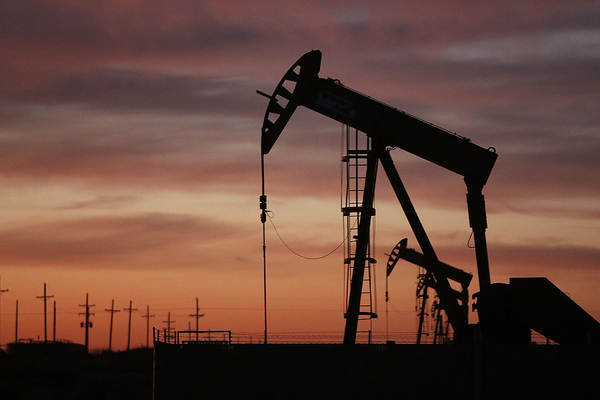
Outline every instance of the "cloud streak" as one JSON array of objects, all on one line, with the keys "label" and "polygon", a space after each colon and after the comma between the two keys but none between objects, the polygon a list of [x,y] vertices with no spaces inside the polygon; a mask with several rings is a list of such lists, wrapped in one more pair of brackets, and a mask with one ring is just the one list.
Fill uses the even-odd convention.
[{"label": "cloud streak", "polygon": [[52,104],[73,103],[95,108],[126,111],[180,112],[185,113],[225,115],[233,110],[240,115],[255,115],[263,111],[258,106],[250,83],[239,79],[182,76],[114,68],[80,73],[75,73],[55,79],[37,91],[30,91],[19,96],[18,100],[34,102],[47,102]]},{"label": "cloud streak", "polygon": [[40,223],[3,232],[0,236],[0,252],[6,266],[41,266],[52,267],[57,265],[68,268],[137,269],[202,267],[206,260],[202,253],[219,241],[227,240],[236,235],[233,228],[215,220],[185,215],[150,213],[120,217],[110,216]]}]

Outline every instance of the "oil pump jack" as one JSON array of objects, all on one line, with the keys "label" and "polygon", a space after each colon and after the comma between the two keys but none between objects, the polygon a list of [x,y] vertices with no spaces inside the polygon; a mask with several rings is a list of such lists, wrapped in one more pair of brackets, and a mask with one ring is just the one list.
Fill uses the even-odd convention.
[{"label": "oil pump jack", "polygon": [[[600,342],[600,324],[573,302],[545,278],[511,278],[510,284],[491,284],[486,238],[487,221],[483,191],[498,155],[493,148],[482,148],[465,138],[380,102],[345,86],[339,80],[319,78],[322,53],[316,49],[304,55],[286,72],[271,96],[258,91],[269,99],[262,127],[261,148],[263,159],[270,151],[297,107],[302,106],[363,132],[371,141],[370,149],[366,153],[366,174],[357,232],[356,251],[354,255],[349,297],[347,304],[344,344],[355,344],[359,316],[361,315],[360,303],[373,210],[373,200],[378,163],[382,165],[419,245],[422,253],[406,248],[405,242],[393,254],[424,267],[427,272],[427,284],[435,289],[454,333],[454,343],[468,343],[478,340],[486,342],[529,342],[531,328],[558,342]],[[403,184],[389,152],[389,148],[399,148],[462,176],[466,184],[468,216],[473,233],[480,293],[476,294],[479,323],[476,327],[468,323],[468,300],[465,295],[471,278],[470,274],[440,262]],[[558,312],[551,315],[540,315],[539,310],[544,308],[544,302],[550,302]],[[267,206],[264,192],[260,199],[263,225]],[[453,289],[448,280],[453,280],[462,284],[462,293]]]}]

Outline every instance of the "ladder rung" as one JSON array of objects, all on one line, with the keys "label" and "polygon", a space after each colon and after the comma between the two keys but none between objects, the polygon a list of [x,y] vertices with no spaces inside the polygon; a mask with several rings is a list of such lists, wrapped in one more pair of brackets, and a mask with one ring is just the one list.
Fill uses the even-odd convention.
[{"label": "ladder rung", "polygon": [[[356,261],[356,248],[359,241],[357,235],[361,219],[365,215],[375,215],[376,211],[373,207],[365,207],[362,202],[365,192],[364,186],[369,168],[368,161],[369,156],[373,154],[373,150],[369,149],[369,140],[365,143],[358,139],[358,130],[355,137],[346,132],[347,147],[346,152],[342,157],[342,162],[346,163],[345,175],[346,183],[345,189],[346,193],[345,206],[341,210],[345,218],[345,225],[348,236],[348,246],[345,255],[344,264],[348,265],[348,280],[353,273]],[[377,314],[373,312],[372,298],[373,282],[371,275],[372,267],[377,261],[370,256],[371,242],[367,239],[367,252],[364,259],[365,274],[362,280],[362,289],[360,293],[360,303],[358,313],[359,320],[365,320],[378,318]]]},{"label": "ladder rung", "polygon": [[[366,211],[364,206],[353,206],[351,207],[342,207],[342,212],[344,216],[349,216],[350,213],[362,213]],[[371,215],[376,215],[375,209],[371,207],[370,212],[371,210]]]},{"label": "ladder rung", "polygon": [[[366,155],[346,155],[348,156],[343,156],[341,160],[343,162],[349,162],[351,158],[352,159],[366,159],[369,157]],[[366,166],[366,164],[358,164],[354,166]]]},{"label": "ladder rung", "polygon": [[366,155],[371,151],[367,150],[347,150],[347,154],[358,155]]},{"label": "ladder rung", "polygon": [[377,313],[369,312],[358,312],[359,316],[362,315],[370,316],[372,318],[378,318],[378,317]]}]

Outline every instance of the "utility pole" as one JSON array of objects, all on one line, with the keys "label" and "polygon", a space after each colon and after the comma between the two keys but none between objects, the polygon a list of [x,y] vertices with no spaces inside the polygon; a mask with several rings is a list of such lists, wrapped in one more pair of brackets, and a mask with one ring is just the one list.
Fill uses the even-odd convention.
[{"label": "utility pole", "polygon": [[112,341],[113,323],[113,319],[114,313],[119,312],[121,311],[117,309],[114,309],[114,298],[112,301],[111,309],[106,309],[104,310],[111,313],[110,322],[109,344],[109,349],[108,347],[109,352],[112,351]]},{"label": "utility pole", "polygon": [[8,291],[8,289],[1,289],[1,276],[0,279],[0,350],[2,345],[1,338],[1,300],[2,294]]},{"label": "utility pole", "polygon": [[[263,267],[263,289],[264,311],[264,344],[267,345],[267,267],[266,224],[268,214],[267,205],[267,197],[265,193],[265,173],[264,152],[261,151],[261,167],[262,193],[260,197],[259,197],[261,213],[262,233]],[[265,134],[264,127],[262,133]]]},{"label": "utility pole", "polygon": [[18,298],[16,301],[16,306],[15,329],[15,343],[19,342],[18,341]]},{"label": "utility pole", "polygon": [[37,296],[37,298],[40,298],[44,300],[44,343],[47,343],[47,300],[48,298],[52,298],[55,296],[53,295],[48,296],[46,293],[46,283],[44,283],[44,292],[43,296]]},{"label": "utility pole", "polygon": [[146,347],[149,348],[149,322],[150,318],[156,316],[154,315],[150,315],[149,306],[148,304],[147,306],[147,311],[145,315],[142,315],[142,317],[147,319],[147,343]]},{"label": "utility pole", "polygon": [[131,317],[132,311],[137,311],[137,308],[133,309],[132,306],[132,302],[130,299],[129,308],[124,308],[125,311],[129,311],[129,322],[128,333],[127,350],[130,350],[130,346],[131,326]]},{"label": "utility pole", "polygon": [[167,321],[163,321],[163,323],[167,323],[167,331],[166,335],[165,335],[167,339],[167,343],[170,343],[171,329],[171,323],[173,323],[177,321],[172,321],[170,316],[170,312],[168,312],[168,319]]},{"label": "utility pole", "polygon": [[196,319],[196,341],[198,341],[199,322],[199,318],[204,316],[204,314],[199,314],[199,307],[198,298],[196,298],[196,313],[194,314],[190,314],[191,317],[195,317]]},{"label": "utility pole", "polygon": [[84,305],[78,305],[81,307],[85,307],[85,313],[80,313],[80,315],[85,315],[85,323],[81,322],[81,327],[85,327],[85,347],[86,353],[89,353],[89,329],[92,328],[93,324],[89,321],[90,315],[94,315],[94,313],[90,313],[90,307],[95,307],[95,305],[90,305],[89,302],[89,296],[86,292],[86,304]]},{"label": "utility pole", "polygon": [[57,315],[56,308],[56,301],[54,301],[53,306],[53,342],[56,342],[56,313]]}]

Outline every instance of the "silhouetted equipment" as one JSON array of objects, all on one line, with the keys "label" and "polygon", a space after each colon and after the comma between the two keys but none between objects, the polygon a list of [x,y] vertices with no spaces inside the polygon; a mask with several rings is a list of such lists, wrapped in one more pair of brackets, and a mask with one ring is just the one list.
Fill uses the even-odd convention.
[{"label": "silhouetted equipment", "polygon": [[448,327],[449,323],[444,323],[444,315],[440,303],[436,297],[432,305],[432,315],[435,322],[433,344],[443,344],[448,343],[449,339],[448,332]]},{"label": "silhouetted equipment", "polygon": [[388,151],[389,147],[400,148],[463,176],[468,188],[467,199],[470,219],[474,234],[480,283],[480,287],[486,288],[490,283],[485,237],[486,221],[484,201],[481,192],[490,174],[497,156],[495,152],[477,146],[469,140],[345,87],[338,80],[320,78],[318,74],[320,69],[321,55],[320,51],[311,51],[299,59],[288,71],[279,83],[270,99],[263,122],[261,146],[263,156],[269,152],[297,107],[301,105],[364,132],[372,142],[370,150],[365,155],[368,163],[358,236],[350,294],[346,314],[345,344],[354,344],[360,309],[360,302],[372,210],[372,195],[375,183],[377,163],[381,163],[414,232],[434,281],[444,309],[448,315],[457,338],[466,333],[468,322],[451,289],[448,279],[440,269],[437,257],[404,187]]},{"label": "silhouetted equipment", "polygon": [[154,343],[165,343],[177,345],[232,345],[232,332],[229,330],[206,330],[202,331],[192,330],[179,331],[175,330],[171,330],[168,334],[165,332],[161,338],[160,334],[160,330],[153,329]]},{"label": "silhouetted equipment", "polygon": [[[430,287],[437,291],[437,287],[424,255],[413,249],[407,247],[408,239],[404,238],[394,248],[389,256],[387,267],[387,275],[391,274],[399,259],[403,259],[423,268],[425,272],[419,275],[419,281],[417,287],[417,298],[419,301],[419,325],[417,335],[417,344],[421,344],[421,338],[424,328],[424,322],[427,311],[427,301],[429,297],[426,290]],[[462,290],[460,291],[452,289],[453,293],[460,304],[465,318],[468,316],[469,309],[468,304],[469,297],[468,292],[468,288],[473,276],[469,273],[449,265],[438,260],[437,264],[439,271],[445,275],[449,280],[459,283]],[[434,332],[434,342],[436,342],[437,336],[442,330],[441,322],[443,318],[441,311],[443,309],[438,301],[432,307],[432,315],[436,326]]]},{"label": "silhouetted equipment", "polygon": [[600,324],[569,297],[546,278],[540,278],[510,278],[510,284],[494,283],[488,290],[474,295],[478,302],[472,306],[478,311],[482,334],[487,334],[486,341],[497,343],[529,343],[532,329],[558,344],[600,344]]},{"label": "silhouetted equipment", "polygon": [[[461,287],[462,291],[453,290],[454,295],[461,304],[464,314],[467,315],[468,311],[468,303],[469,297],[468,292],[468,288],[472,279],[473,275],[460,269],[454,267],[440,261],[437,262],[439,271],[445,275],[450,280],[459,283]],[[424,268],[429,272],[429,265],[426,263],[424,255],[413,249],[407,247],[407,239],[404,239],[399,242],[398,257]],[[427,284],[437,290],[434,281],[430,281]]]},{"label": "silhouetted equipment", "polygon": [[[344,162],[365,170],[352,177],[364,187],[353,187],[351,191],[362,196],[343,206],[344,217],[351,215],[349,233],[352,247],[344,257],[353,264],[343,345],[327,344],[271,344],[267,346],[231,343],[231,332],[214,341],[209,330],[207,340],[192,340],[197,331],[183,331],[175,334],[154,332],[154,396],[156,400],[204,397],[233,398],[383,398],[391,397],[416,398],[528,399],[535,398],[598,398],[600,394],[597,366],[600,346],[531,346],[531,329],[560,344],[600,344],[600,324],[545,278],[511,278],[509,284],[491,283],[485,233],[487,227],[483,190],[497,157],[494,149],[484,149],[459,136],[347,88],[338,81],[319,77],[321,52],[311,51],[299,59],[282,78],[272,95],[257,91],[269,99],[262,129],[261,151],[262,189],[260,204],[263,232],[265,345],[267,341],[265,227],[267,204],[264,183],[264,157],[271,149],[297,107],[304,106],[367,134],[367,146],[348,149]],[[386,274],[390,275],[401,258],[424,269],[419,284],[422,289],[430,287],[438,292],[430,311],[435,322],[434,343],[448,343],[448,325],[454,332],[453,343],[468,343],[456,346],[433,346],[397,345],[392,341],[371,346],[346,346],[355,343],[359,317],[373,312],[362,308],[363,285],[371,260],[369,247],[371,218],[375,213],[372,201],[378,163],[381,163],[418,242],[421,252],[407,248],[407,239],[403,239],[389,255]],[[397,147],[463,176],[467,186],[468,215],[474,238],[480,292],[475,294],[479,324],[468,325],[468,288],[473,275],[439,261],[404,187],[388,151],[388,147]]]},{"label": "silhouetted equipment", "polygon": [[[358,310],[357,324],[355,329],[356,334],[360,333],[367,334],[367,343],[371,343],[373,319],[378,318],[376,303],[374,296],[375,288],[374,269],[377,262],[372,250],[375,246],[374,237],[371,233],[375,215],[374,200],[374,194],[376,178],[376,159],[369,155],[371,151],[371,140],[363,135],[359,135],[359,131],[346,125],[344,131],[343,145],[345,154],[342,158],[344,180],[342,213],[344,217],[345,245],[344,249],[345,279],[345,308]],[[357,259],[362,260],[358,270],[355,271]],[[364,240],[365,234],[369,239]]]},{"label": "silhouetted equipment", "polygon": [[[298,106],[303,106],[365,133],[370,142],[367,150],[361,150],[360,155],[366,162],[366,170],[363,175],[362,200],[355,210],[358,216],[349,298],[346,311],[345,344],[355,344],[359,316],[364,314],[361,305],[365,268],[370,257],[368,250],[377,164],[381,163],[412,229],[422,253],[409,249],[397,249],[388,265],[388,275],[402,253],[404,258],[425,268],[422,284],[425,290],[429,287],[435,288],[440,301],[439,307],[445,311],[454,332],[454,341],[461,343],[479,340],[486,342],[528,341],[529,329],[541,329],[561,341],[568,343],[572,341],[598,341],[595,333],[600,325],[574,304],[566,301],[563,294],[552,285],[515,280],[508,285],[491,284],[486,238],[487,223],[484,197],[482,192],[497,158],[494,148],[485,149],[458,135],[348,88],[335,79],[318,77],[322,52],[315,50],[305,54],[287,71],[271,95],[258,92],[269,99],[262,127],[261,148],[261,164],[264,172],[264,155],[268,154]],[[475,331],[468,323],[468,286],[472,275],[440,262],[413,206],[389,153],[392,148],[399,148],[462,176],[466,184],[468,217],[472,229],[480,291],[476,307],[481,322]],[[524,318],[523,313],[540,302],[552,306],[553,318],[543,312]],[[261,205],[264,231],[264,211],[267,205],[263,182]],[[449,280],[459,282],[463,290],[458,292],[451,287]],[[555,321],[570,321],[570,325],[560,330]],[[527,302],[515,308],[512,301]]]}]

